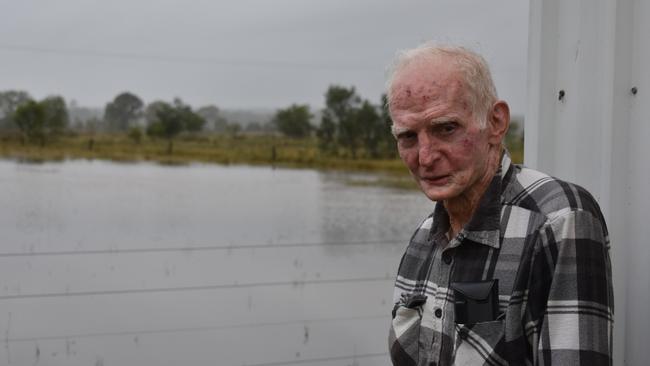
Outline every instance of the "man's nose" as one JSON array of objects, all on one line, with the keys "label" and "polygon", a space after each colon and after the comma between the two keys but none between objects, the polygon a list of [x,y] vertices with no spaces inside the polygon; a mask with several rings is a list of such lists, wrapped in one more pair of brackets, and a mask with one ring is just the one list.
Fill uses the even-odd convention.
[{"label": "man's nose", "polygon": [[425,137],[420,139],[418,156],[419,160],[419,165],[425,167],[431,167],[436,161],[440,155],[435,143],[429,137]]}]

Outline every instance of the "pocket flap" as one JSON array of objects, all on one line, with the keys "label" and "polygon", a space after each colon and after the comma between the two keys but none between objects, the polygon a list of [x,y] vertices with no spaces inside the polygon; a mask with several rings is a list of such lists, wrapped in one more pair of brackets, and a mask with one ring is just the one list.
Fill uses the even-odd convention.
[{"label": "pocket flap", "polygon": [[457,292],[461,294],[466,298],[476,301],[484,301],[488,299],[493,290],[498,291],[498,279],[494,279],[490,280],[471,282],[455,282],[451,283],[451,288]]}]

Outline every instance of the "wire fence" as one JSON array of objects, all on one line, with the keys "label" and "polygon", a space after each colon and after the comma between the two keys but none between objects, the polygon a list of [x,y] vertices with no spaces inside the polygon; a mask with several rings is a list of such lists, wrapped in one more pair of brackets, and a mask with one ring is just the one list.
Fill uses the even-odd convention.
[{"label": "wire fence", "polygon": [[[282,319],[275,321],[264,321],[240,323],[227,323],[190,326],[108,330],[100,329],[94,332],[45,333],[33,335],[22,335],[14,336],[8,329],[5,333],[4,341],[7,352],[10,344],[25,343],[35,343],[53,341],[66,341],[93,338],[175,334],[207,332],[240,329],[248,329],[252,330],[273,327],[309,326],[315,324],[345,323],[384,320],[388,323],[389,313],[383,314],[357,315],[353,316],[311,317],[299,319]],[[167,293],[174,293],[194,291],[217,291],[231,289],[239,289],[285,287],[301,288],[307,286],[338,285],[372,283],[385,283],[388,289],[394,279],[392,273],[381,276],[359,277],[321,278],[308,280],[292,280],[203,284],[180,286],[104,289],[81,291],[70,291],[23,293],[0,295],[0,300],[5,304],[15,301],[60,298]],[[0,257],[6,260],[24,258],[63,256],[89,256],[195,252],[247,250],[251,249],[268,250],[287,248],[306,248],[328,246],[375,246],[396,245],[405,241],[394,239],[388,240],[332,242],[256,243],[235,245],[225,244],[202,246],[182,246],[159,248],[118,248],[85,250],[0,252]],[[241,363],[237,365],[256,366],[305,365],[321,363],[336,363],[340,361],[353,361],[352,365],[358,364],[356,360],[379,358],[386,358],[388,354],[384,352],[335,355],[323,357],[276,360],[260,363]],[[7,328],[11,326],[11,315],[10,313]]]},{"label": "wire fence", "polygon": [[231,251],[235,250],[291,248],[331,246],[361,246],[386,245],[403,243],[405,240],[392,239],[394,240],[361,241],[345,242],[312,242],[278,243],[254,244],[234,245],[228,244],[205,246],[184,246],[160,248],[115,248],[92,250],[45,251],[9,252],[0,252],[0,258],[23,257],[52,256],[96,255],[115,254],[163,253],[170,252],[184,252],[215,251],[224,250]]}]

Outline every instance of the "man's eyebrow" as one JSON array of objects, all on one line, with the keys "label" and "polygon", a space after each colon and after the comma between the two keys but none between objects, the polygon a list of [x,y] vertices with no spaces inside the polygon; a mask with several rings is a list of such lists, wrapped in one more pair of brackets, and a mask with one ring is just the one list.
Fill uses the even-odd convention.
[{"label": "man's eyebrow", "polygon": [[[440,117],[431,119],[428,123],[429,126],[439,126],[445,124],[454,122],[458,122],[457,118],[453,116],[447,117]],[[398,137],[401,134],[413,131],[410,128],[402,126],[396,126],[394,123],[391,127],[391,132],[394,137]]]},{"label": "man's eyebrow", "polygon": [[457,122],[457,118],[455,117],[437,117],[439,118],[435,118],[429,121],[429,125],[432,126],[439,125],[452,122]]},{"label": "man's eyebrow", "polygon": [[396,137],[403,133],[411,131],[409,128],[401,126],[397,126],[394,124],[392,125],[391,126],[391,131],[394,137]]}]

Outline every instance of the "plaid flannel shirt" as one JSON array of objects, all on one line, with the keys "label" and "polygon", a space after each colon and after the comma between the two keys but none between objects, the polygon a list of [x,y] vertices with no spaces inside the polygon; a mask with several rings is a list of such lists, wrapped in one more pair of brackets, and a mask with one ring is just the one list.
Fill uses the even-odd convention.
[{"label": "plaid flannel shirt", "polygon": [[[446,240],[450,221],[442,203],[435,206],[434,212],[416,229],[401,261],[395,285],[393,318],[389,336],[389,345],[392,363],[399,366],[416,365],[436,366],[455,365],[611,365],[613,302],[608,234],[599,206],[588,192],[579,186],[556,179],[539,172],[512,163],[506,152],[502,157],[501,167],[482,198],[471,220],[454,239]],[[454,295],[449,283],[460,281],[479,281],[498,278],[499,288],[499,316],[489,321],[470,324],[457,324],[454,319]],[[414,297],[422,300],[415,304],[411,301]]]}]

